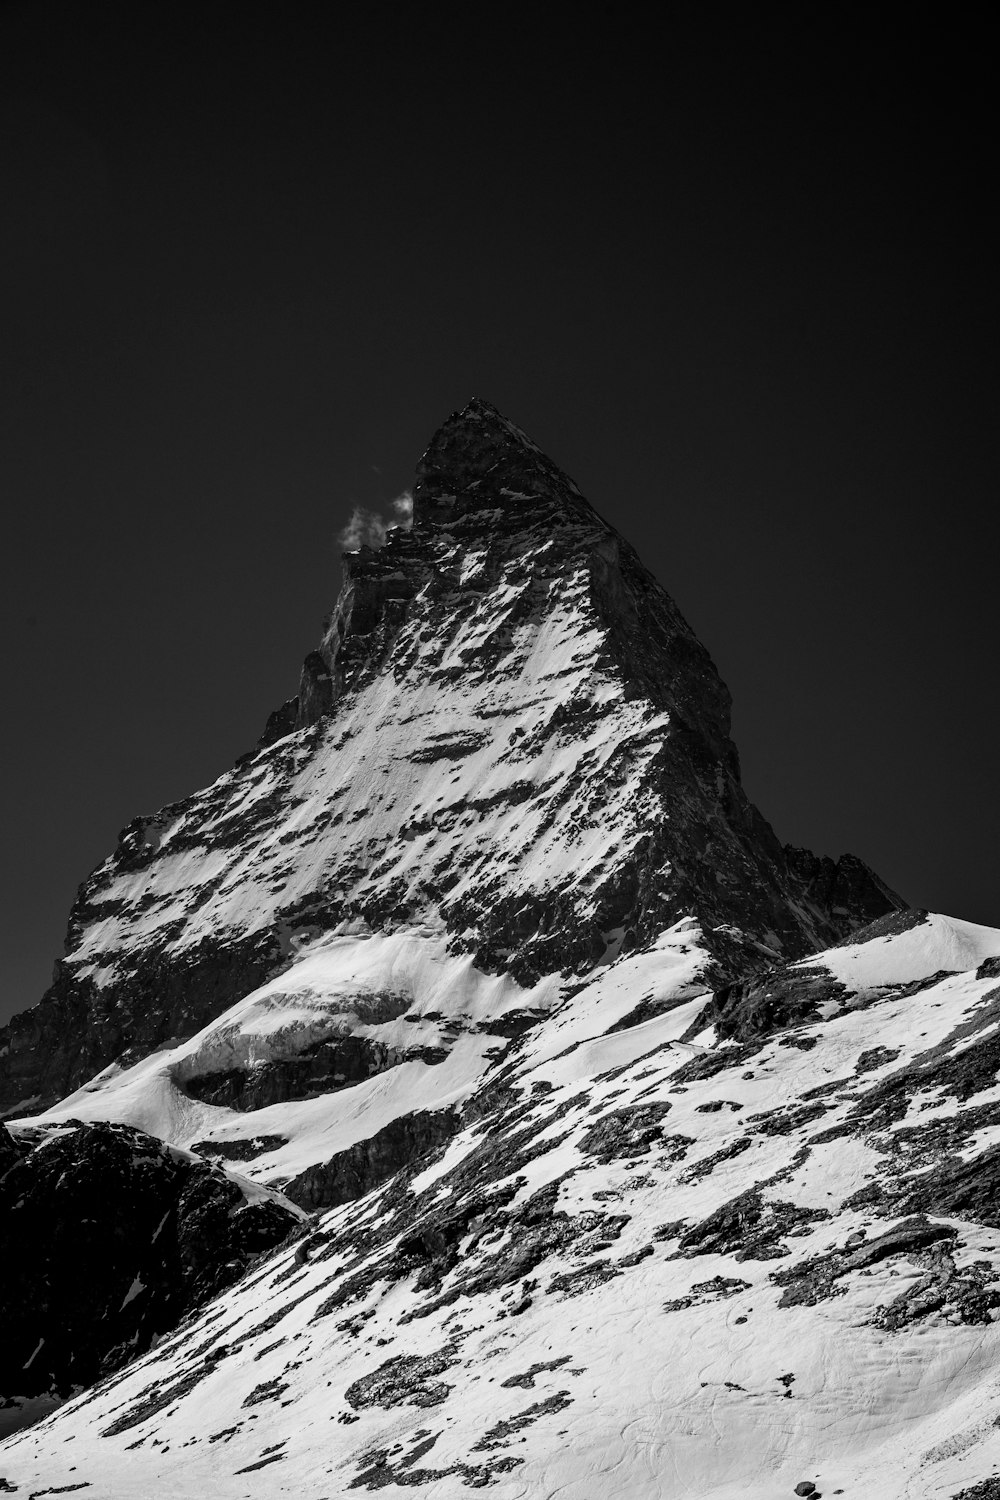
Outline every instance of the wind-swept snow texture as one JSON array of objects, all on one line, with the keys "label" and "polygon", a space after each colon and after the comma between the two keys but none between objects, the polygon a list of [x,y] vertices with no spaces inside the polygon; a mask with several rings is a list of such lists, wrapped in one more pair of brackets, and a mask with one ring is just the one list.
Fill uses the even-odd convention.
[{"label": "wind-swept snow texture", "polygon": [[[1000,1471],[1000,1219],[995,1188],[1000,1167],[1000,933],[932,915],[917,927],[818,955],[818,963],[841,966],[846,1003],[834,1014],[755,1045],[717,1044],[709,1030],[684,1043],[705,999],[689,993],[699,959],[698,931],[688,927],[646,954],[623,956],[514,1044],[476,1120],[387,1185],[316,1220],[310,1238],[275,1255],[135,1364],[3,1445],[0,1470],[25,1493],[76,1482],[101,1497],[326,1495],[415,1492],[436,1500],[482,1486],[504,1500],[542,1496],[772,1500],[808,1480],[819,1494],[914,1500],[954,1496]],[[659,983],[660,1014],[616,1031],[624,1006]]]}]

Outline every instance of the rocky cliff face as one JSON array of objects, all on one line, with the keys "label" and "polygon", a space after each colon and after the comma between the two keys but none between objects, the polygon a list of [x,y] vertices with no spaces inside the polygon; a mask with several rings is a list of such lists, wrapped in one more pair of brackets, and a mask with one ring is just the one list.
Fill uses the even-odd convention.
[{"label": "rocky cliff face", "polygon": [[528,438],[485,402],[474,401],[438,431],[418,467],[412,529],[390,531],[384,548],[347,555],[344,587],[319,647],[304,663],[298,696],[273,715],[259,750],[204,791],[127,826],[114,852],[80,888],[53,987],[37,1007],[16,1017],[0,1038],[0,1110],[42,1109],[111,1064],[122,1066],[202,1027],[290,965],[298,945],[319,935],[360,929],[384,934],[428,923],[481,971],[508,974],[525,987],[549,975],[578,976],[690,915],[698,920],[721,979],[799,956],[902,904],[859,860],[825,861],[782,846],[742,791],[725,686],[689,626],[628,545]]},{"label": "rocky cliff face", "polygon": [[184,1316],[239,1278],[253,1259],[301,1230],[302,1216],[277,1195],[240,1181],[139,1131],[121,1125],[69,1123],[60,1126],[0,1129],[0,1239],[5,1249],[0,1291],[0,1434],[21,1424],[26,1414],[38,1415],[144,1352]]}]

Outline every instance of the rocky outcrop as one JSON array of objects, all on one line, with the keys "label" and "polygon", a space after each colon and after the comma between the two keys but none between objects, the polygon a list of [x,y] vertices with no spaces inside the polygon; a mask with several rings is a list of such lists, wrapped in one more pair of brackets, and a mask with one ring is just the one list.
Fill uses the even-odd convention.
[{"label": "rocky outcrop", "polygon": [[345,1035],[333,1041],[318,1042],[307,1047],[298,1055],[257,1064],[251,1067],[199,1074],[186,1079],[181,1085],[188,1096],[208,1103],[248,1112],[283,1102],[311,1098],[350,1086],[406,1061],[424,1061],[434,1066],[448,1055],[444,1048],[395,1048],[362,1036]]},{"label": "rocky outcrop", "polygon": [[301,1207],[310,1211],[336,1206],[359,1198],[455,1134],[461,1127],[461,1117],[453,1110],[419,1111],[401,1116],[369,1138],[356,1143],[323,1163],[312,1166],[285,1184],[284,1194]]},{"label": "rocky outcrop", "polygon": [[822,1005],[831,1002],[842,1006],[848,997],[847,988],[823,965],[782,966],[719,987],[711,998],[698,1027],[711,1020],[721,1038],[747,1043],[758,1043],[777,1032],[820,1019]]},{"label": "rocky outcrop", "polygon": [[[691,1033],[711,1022],[720,1038],[758,1046],[772,1035],[825,1018],[848,1007],[857,1009],[893,994],[913,993],[938,981],[946,971],[929,973],[907,983],[898,982],[850,987],[833,974],[818,957],[816,962],[799,962],[773,966],[716,987]],[[832,947],[846,946],[858,947],[895,937],[927,924],[930,916],[925,909],[900,908],[886,913],[851,932]],[[992,959],[980,966],[980,978],[988,967]],[[850,856],[839,863],[848,864]]]},{"label": "rocky outcrop", "polygon": [[0,1178],[19,1160],[22,1154],[18,1147],[16,1142],[6,1127],[0,1122]]},{"label": "rocky outcrop", "polygon": [[856,940],[856,930],[884,916],[891,921],[897,912],[908,912],[904,902],[862,861],[852,854],[844,854],[836,861],[793,846],[785,846],[784,852],[790,876],[801,884],[807,903],[830,914],[835,923],[844,929],[841,941]]},{"label": "rocky outcrop", "polygon": [[186,1314],[238,1279],[252,1260],[300,1229],[301,1218],[279,1195],[246,1185],[246,1190],[223,1171],[127,1126],[73,1123],[35,1128],[14,1136],[0,1128],[0,1236],[6,1249],[0,1292],[0,1402],[12,1406],[44,1396],[60,1400],[142,1353]]}]

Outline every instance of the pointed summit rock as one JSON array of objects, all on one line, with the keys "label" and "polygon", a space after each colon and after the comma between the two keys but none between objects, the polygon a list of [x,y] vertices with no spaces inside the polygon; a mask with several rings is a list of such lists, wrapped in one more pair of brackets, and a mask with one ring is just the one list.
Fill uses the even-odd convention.
[{"label": "pointed summit rock", "polygon": [[462,410],[452,414],[433,436],[417,468],[414,492],[414,523],[447,521],[491,510],[502,514],[534,514],[537,510],[561,506],[583,511],[590,510],[574,483],[555,466],[523,431],[486,401],[476,397]]},{"label": "pointed summit rock", "polygon": [[[219,1104],[305,1096],[404,1063],[451,1056],[456,1033],[437,1024],[400,1024],[424,978],[410,939],[434,944],[435,963],[464,963],[465,985],[511,983],[538,1008],[618,954],[641,950],[678,923],[691,922],[709,959],[702,987],[797,958],[904,904],[858,861],[833,862],[784,848],[743,792],[729,728],[729,696],[709,656],[658,581],[538,447],[486,401],[475,400],[438,429],[418,467],[412,528],[389,531],[384,547],[348,553],[342,591],[319,647],[305,660],[298,695],[273,716],[260,748],[206,789],[128,825],[113,852],[80,888],[53,988],[0,1037],[0,1108],[23,1112],[51,1104],[104,1069],[133,1067],[173,1039],[190,1037],[293,967],[302,946],[366,933],[402,944],[393,980],[295,1026],[266,1028],[266,1043],[236,1026],[192,1060],[171,1063],[170,1088]],[[481,1010],[465,1014],[464,1028],[501,1024]],[[438,1084],[410,1108],[437,1109]]]}]

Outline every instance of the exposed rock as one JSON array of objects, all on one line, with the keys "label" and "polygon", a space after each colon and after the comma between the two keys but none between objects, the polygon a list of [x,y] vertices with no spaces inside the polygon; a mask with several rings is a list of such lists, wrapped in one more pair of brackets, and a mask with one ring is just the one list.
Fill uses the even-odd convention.
[{"label": "exposed rock", "polygon": [[247,1196],[226,1173],[126,1126],[74,1123],[36,1128],[17,1148],[19,1157],[0,1179],[0,1236],[17,1251],[6,1259],[0,1291],[0,1396],[17,1399],[51,1393],[62,1398],[129,1361],[177,1324],[181,1317],[236,1280],[254,1258],[299,1230],[300,1217],[276,1195],[256,1188]]},{"label": "exposed rock", "polygon": [[891,1049],[883,1046],[865,1050],[859,1056],[855,1066],[855,1072],[859,1074],[876,1070],[891,1063],[899,1054],[900,1048]]},{"label": "exposed rock", "polygon": [[579,1141],[579,1150],[603,1162],[643,1155],[661,1140],[662,1132],[661,1122],[671,1108],[669,1101],[658,1101],[647,1104],[635,1105],[607,1111],[596,1124],[586,1131]]},{"label": "exposed rock", "polygon": [[835,1283],[852,1271],[865,1269],[891,1256],[900,1255],[910,1256],[936,1243],[955,1240],[956,1232],[951,1226],[931,1223],[924,1215],[917,1215],[885,1233],[850,1250],[835,1250],[823,1255],[811,1257],[771,1274],[773,1281],[784,1289],[778,1306],[812,1305],[836,1292]]},{"label": "exposed rock", "polygon": [[902,1292],[887,1305],[877,1310],[872,1322],[893,1332],[930,1315],[937,1314],[951,1323],[984,1324],[994,1321],[996,1308],[1000,1305],[1000,1279],[990,1262],[977,1262],[958,1271],[952,1250],[952,1241],[943,1239],[910,1256],[926,1266],[926,1274],[906,1286]]},{"label": "exposed rock", "polygon": [[285,1195],[300,1206],[309,1210],[331,1207],[360,1197],[407,1165],[412,1165],[426,1152],[452,1136],[461,1126],[460,1117],[453,1111],[419,1111],[400,1116],[372,1136],[338,1153],[328,1161],[308,1168],[283,1186]]},{"label": "exposed rock", "polygon": [[[672,1073],[672,1085],[674,1089],[715,1076],[726,1069],[742,1066],[750,1055],[750,1051],[742,1045],[716,1048],[690,1058]],[[703,1024],[700,1016],[696,1023],[699,1027]]]},{"label": "exposed rock", "polygon": [[836,946],[858,945],[884,938],[901,935],[906,932],[927,924],[929,914],[925,908],[905,908],[889,911],[843,937]]},{"label": "exposed rock", "polygon": [[964,1488],[952,1495],[951,1500],[1000,1500],[1000,1476],[992,1476]]},{"label": "exposed rock", "polygon": [[689,1295],[663,1303],[664,1312],[670,1312],[684,1310],[694,1306],[731,1297],[750,1288],[750,1283],[738,1278],[725,1277],[718,1275],[705,1282],[694,1284]]},{"label": "exposed rock", "polygon": [[261,1155],[276,1150],[287,1143],[287,1137],[279,1135],[263,1135],[247,1139],[225,1140],[209,1140],[192,1143],[191,1150],[200,1155],[225,1161],[251,1161]]},{"label": "exposed rock", "polygon": [[22,1158],[23,1152],[15,1139],[4,1124],[0,1121],[0,1179],[17,1162]]},{"label": "exposed rock", "polygon": [[[846,930],[841,942],[859,941],[859,931],[870,933],[875,922],[894,919],[898,911],[905,921],[910,913],[901,900],[862,860],[851,854],[845,854],[834,860],[797,847],[786,846],[784,851],[791,872],[803,882],[807,898],[822,910],[837,913]],[[900,931],[906,928],[891,928],[886,931]]]},{"label": "exposed rock", "polygon": [[690,1256],[726,1252],[733,1253],[737,1260],[766,1260],[789,1254],[781,1236],[796,1233],[801,1226],[830,1218],[829,1210],[805,1208],[778,1200],[765,1200],[759,1188],[752,1188],[723,1204],[705,1219],[680,1235],[678,1254]]},{"label": "exposed rock", "polygon": [[489,1430],[475,1446],[475,1451],[480,1451],[507,1446],[508,1439],[540,1419],[543,1416],[557,1413],[572,1404],[572,1399],[568,1391],[560,1391],[541,1401],[533,1404],[508,1418],[502,1420]]},{"label": "exposed rock", "polygon": [[439,1063],[448,1055],[445,1050],[395,1048],[367,1037],[346,1035],[333,1040],[314,1043],[295,1056],[260,1062],[251,1067],[196,1075],[183,1080],[182,1087],[187,1094],[204,1102],[250,1112],[278,1103],[308,1098],[349,1086],[410,1059]]},{"label": "exposed rock", "polygon": [[971,1220],[1000,1228],[1000,1146],[992,1146],[984,1150],[968,1161],[952,1158],[941,1161],[929,1172],[922,1174],[910,1183],[904,1197],[905,1211],[921,1210],[925,1212]]},{"label": "exposed rock", "polygon": [[760,1112],[749,1117],[747,1123],[752,1125],[756,1133],[767,1135],[788,1135],[815,1119],[822,1117],[826,1113],[827,1107],[823,1102],[818,1102],[783,1107],[775,1110]]},{"label": "exposed rock", "polygon": [[520,1387],[526,1389],[535,1388],[535,1378],[538,1374],[556,1370],[569,1363],[571,1357],[567,1355],[562,1355],[550,1361],[537,1362],[531,1365],[527,1371],[512,1376],[500,1382],[503,1387]]},{"label": "exposed rock", "polygon": [[[191,1034],[270,976],[281,965],[280,945],[275,934],[225,935],[178,951],[174,946],[180,925],[161,934],[155,951],[138,953],[101,986],[61,960],[53,986],[39,1004],[14,1016],[0,1032],[0,1048],[10,1049],[0,1060],[0,1111],[8,1115],[39,1112],[83,1084],[112,1061],[137,1061],[169,1040]],[[68,942],[101,912],[90,905],[89,883],[83,886],[73,909]]]},{"label": "exposed rock", "polygon": [[386,1361],[368,1376],[354,1383],[345,1393],[345,1398],[354,1410],[375,1405],[390,1408],[404,1403],[424,1407],[434,1406],[445,1400],[452,1386],[435,1378],[457,1362],[457,1353],[452,1349],[446,1348],[429,1355],[398,1355]]},{"label": "exposed rock", "polygon": [[774,968],[758,976],[721,986],[712,997],[708,1014],[721,1037],[745,1043],[758,1042],[788,1027],[821,1018],[820,1005],[831,1002],[844,1003],[848,994],[846,987],[821,965]]}]

